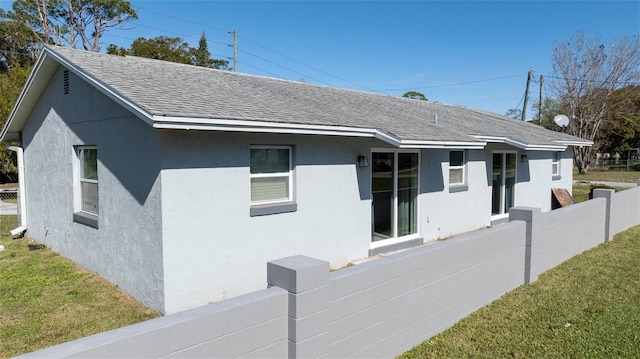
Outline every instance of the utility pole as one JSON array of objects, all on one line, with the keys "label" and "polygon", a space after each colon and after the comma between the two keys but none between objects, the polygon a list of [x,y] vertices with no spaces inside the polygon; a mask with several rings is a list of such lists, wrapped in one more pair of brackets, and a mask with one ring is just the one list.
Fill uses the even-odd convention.
[{"label": "utility pole", "polygon": [[233,60],[234,64],[233,71],[236,72],[237,72],[237,32],[235,29],[233,32],[234,39],[233,48]]},{"label": "utility pole", "polygon": [[540,82],[539,99],[539,103],[538,107],[539,111],[538,117],[539,125],[542,125],[542,102],[543,84],[543,77],[544,76],[540,75]]},{"label": "utility pole", "polygon": [[528,74],[525,93],[524,100],[523,108],[521,118],[522,122],[526,120],[526,110],[528,102],[529,92],[530,83],[532,78],[533,70],[534,69],[530,69],[528,73]]}]

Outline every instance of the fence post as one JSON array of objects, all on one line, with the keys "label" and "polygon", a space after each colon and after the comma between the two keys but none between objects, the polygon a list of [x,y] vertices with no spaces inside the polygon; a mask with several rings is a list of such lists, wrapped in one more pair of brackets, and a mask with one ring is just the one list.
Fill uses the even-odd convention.
[{"label": "fence post", "polygon": [[329,340],[328,336],[329,324],[329,284],[330,268],[328,262],[305,256],[298,255],[273,261],[267,262],[267,279],[269,286],[277,286],[287,290],[289,294],[288,311],[289,315],[288,336],[289,341],[288,358],[315,358],[328,355]]},{"label": "fence post", "polygon": [[611,215],[612,197],[616,190],[610,189],[597,189],[597,188],[593,190],[593,198],[603,198],[606,200],[605,219],[605,243],[609,242],[612,238],[611,219]]},{"label": "fence post", "polygon": [[524,284],[529,284],[537,279],[538,273],[536,272],[532,273],[533,252],[533,248],[535,240],[534,239],[537,234],[541,216],[541,209],[529,207],[513,207],[509,209],[509,221],[520,220],[526,222],[525,245],[525,257],[524,280]]}]

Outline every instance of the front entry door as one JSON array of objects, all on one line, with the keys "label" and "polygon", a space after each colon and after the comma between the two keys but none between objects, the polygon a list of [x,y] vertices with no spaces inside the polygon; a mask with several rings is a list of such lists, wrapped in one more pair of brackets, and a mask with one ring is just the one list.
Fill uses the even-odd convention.
[{"label": "front entry door", "polygon": [[493,154],[492,175],[492,215],[500,215],[508,213],[509,209],[515,205],[516,164],[516,158],[517,154],[514,152],[497,152]]}]

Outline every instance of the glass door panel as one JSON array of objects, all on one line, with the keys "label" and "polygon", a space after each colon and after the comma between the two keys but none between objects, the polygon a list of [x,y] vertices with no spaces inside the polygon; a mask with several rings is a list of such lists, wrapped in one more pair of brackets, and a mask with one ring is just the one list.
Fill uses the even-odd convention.
[{"label": "glass door panel", "polygon": [[402,236],[417,233],[417,206],[418,184],[418,155],[415,153],[398,153],[398,206],[397,210],[398,216],[398,236]]},{"label": "glass door panel", "polygon": [[517,157],[517,153],[493,153],[492,176],[492,215],[498,215],[508,213],[510,208],[515,206],[515,197]]},{"label": "glass door panel", "polygon": [[506,153],[505,170],[505,193],[504,208],[503,213],[508,213],[510,208],[515,205],[515,195],[516,173],[516,153]]},{"label": "glass door panel", "polygon": [[492,176],[492,215],[496,215],[502,213],[502,181],[502,153],[493,153]]},{"label": "glass door panel", "polygon": [[393,153],[372,153],[372,168],[371,172],[372,180],[372,216],[373,228],[372,241],[376,241],[394,237],[393,229],[394,207],[394,170],[395,166]]}]

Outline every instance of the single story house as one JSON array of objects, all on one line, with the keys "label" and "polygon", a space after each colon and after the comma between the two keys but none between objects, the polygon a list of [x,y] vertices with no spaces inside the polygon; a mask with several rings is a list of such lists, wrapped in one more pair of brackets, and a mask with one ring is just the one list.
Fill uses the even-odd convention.
[{"label": "single story house", "polygon": [[322,86],[127,56],[123,57],[48,46],[42,52],[0,136],[18,152],[24,204],[23,220],[28,236],[112,282],[147,305],[164,313],[173,313],[266,287],[266,261],[299,254],[321,258],[337,268],[355,260],[485,227],[508,215],[509,208],[518,205],[551,210],[551,188],[572,189],[572,147],[592,145],[588,141],[488,112],[432,102]]}]

